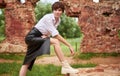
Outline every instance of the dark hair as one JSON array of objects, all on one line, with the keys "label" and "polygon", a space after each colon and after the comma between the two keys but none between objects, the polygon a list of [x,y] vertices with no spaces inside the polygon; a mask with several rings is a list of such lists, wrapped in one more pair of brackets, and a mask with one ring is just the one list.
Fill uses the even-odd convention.
[{"label": "dark hair", "polygon": [[60,8],[62,9],[62,12],[64,12],[64,8],[65,10],[63,3],[59,1],[57,2],[55,2],[52,6],[52,11]]}]

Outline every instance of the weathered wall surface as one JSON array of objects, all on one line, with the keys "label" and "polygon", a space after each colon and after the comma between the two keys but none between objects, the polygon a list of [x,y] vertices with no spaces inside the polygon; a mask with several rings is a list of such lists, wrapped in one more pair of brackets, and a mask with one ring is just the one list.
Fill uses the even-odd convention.
[{"label": "weathered wall surface", "polygon": [[[25,52],[26,50],[26,46],[24,40],[25,36],[29,31],[35,24],[35,17],[34,10],[34,6],[38,0],[27,0],[26,3],[23,4],[18,1],[20,0],[1,0],[0,3],[1,1],[0,5],[2,9],[3,7],[5,10],[5,25],[6,23],[5,28],[6,38],[0,45],[0,53],[6,52],[11,53],[16,53]],[[2,5],[3,3],[4,5],[4,6]]]},{"label": "weathered wall surface", "polygon": [[99,3],[95,3],[91,0],[59,0],[61,1],[65,4],[66,8],[66,14],[69,16],[74,17],[78,17],[78,23],[81,28],[81,30],[84,35],[82,42],[80,46],[81,47],[80,50],[82,52],[93,52],[97,53],[106,52],[115,52],[120,53],[120,40],[118,32],[120,31],[120,0],[100,0],[100,2]]},{"label": "weathered wall surface", "polygon": [[[84,36],[82,42],[80,46],[81,47],[80,50],[82,52],[98,52],[96,53],[105,52],[119,52],[120,54],[120,39],[118,33],[118,32],[120,29],[120,0],[100,0],[100,2],[99,3],[95,3],[91,1],[93,0],[59,0],[64,2],[66,7],[66,14],[69,16],[74,17],[78,17],[78,23],[81,28],[82,33],[83,31]],[[24,38],[27,32],[33,27],[35,23],[34,7],[35,3],[39,0],[26,0],[28,1],[24,4],[22,4],[18,1],[20,0],[0,0],[0,8],[5,8],[5,18],[6,26],[5,24],[6,29],[5,30],[6,34],[6,38],[0,45],[0,53],[4,52],[8,52],[12,53],[17,52],[25,52],[26,50],[24,42]]]},{"label": "weathered wall surface", "polygon": [[0,0],[0,8],[4,8],[6,5],[4,1],[5,0]]}]

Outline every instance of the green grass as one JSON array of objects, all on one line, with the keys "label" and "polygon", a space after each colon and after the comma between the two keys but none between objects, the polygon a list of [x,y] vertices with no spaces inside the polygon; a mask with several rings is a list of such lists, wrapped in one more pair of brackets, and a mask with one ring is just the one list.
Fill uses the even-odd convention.
[{"label": "green grass", "polygon": [[24,59],[24,55],[20,54],[0,54],[0,58],[8,60],[23,60]]},{"label": "green grass", "polygon": [[[75,54],[74,58],[85,59],[90,59],[94,57],[103,57],[103,58],[112,56],[113,57],[120,57],[120,53],[80,53],[79,49],[80,47],[81,39],[83,38],[77,38],[73,39],[67,39],[67,41],[71,44],[72,44],[73,47],[76,52],[76,56]],[[0,58],[14,60],[23,60],[25,54],[22,55],[18,54],[0,54]],[[70,52],[69,48],[62,44],[61,43],[62,50],[65,56],[70,56]],[[54,51],[53,46],[51,46],[51,55],[49,56],[53,56],[56,55]]]},{"label": "green grass", "polygon": [[[60,73],[60,67],[59,66],[55,66],[51,64],[47,64],[49,65],[34,65],[32,71],[28,71],[27,74],[27,76],[62,76]],[[0,70],[1,68],[0,72],[0,76],[6,74],[8,75],[6,76],[18,76],[20,68],[21,68],[21,64],[17,63],[13,62],[15,63],[0,63]]]},{"label": "green grass", "polygon": [[5,36],[4,35],[0,35],[0,42],[2,42],[5,38]]},{"label": "green grass", "polygon": [[100,57],[104,58],[109,57],[120,57],[120,53],[77,53],[77,54],[74,58],[86,60],[88,60],[95,57]]},{"label": "green grass", "polygon": [[56,66],[52,64],[47,64],[49,65],[35,65],[32,70],[33,71],[29,71],[27,75],[28,76],[62,76],[60,73],[60,69],[61,71],[60,66]]},{"label": "green grass", "polygon": [[[32,69],[32,71],[28,71],[27,74],[27,76],[64,76],[62,75],[61,74],[61,66],[56,66],[52,64],[47,64],[49,65],[34,65]],[[12,63],[0,63],[0,76],[3,76],[1,75],[6,76],[18,76],[20,68],[21,68],[21,64],[19,63],[14,62]],[[87,63],[89,64],[78,64],[72,65],[72,67],[77,68],[78,68],[93,67],[97,65],[95,64]]]},{"label": "green grass", "polygon": [[[80,53],[78,51],[74,57],[75,59],[79,59],[88,60],[95,57],[100,57],[104,58],[109,57],[120,57],[120,53]],[[8,60],[23,60],[25,55],[23,54],[0,54],[0,58]],[[41,58],[45,56],[45,57],[48,56],[49,58],[49,55],[44,55],[37,58]],[[51,56],[52,56],[52,55],[51,54]]]},{"label": "green grass", "polygon": [[[18,76],[19,71],[22,64],[23,63],[17,63],[17,60],[20,60],[22,62],[24,58],[25,54],[0,54],[0,58],[8,60],[14,60],[14,62],[10,63],[0,63],[0,76]],[[61,67],[60,66],[56,66],[52,64],[44,65],[36,65],[36,63],[33,67],[32,71],[28,71],[27,76],[64,76],[60,74]],[[74,39],[67,39],[67,41],[71,43],[77,53],[76,54],[74,57],[74,58],[79,59],[84,59],[84,60],[93,58],[94,57],[103,57],[103,58],[112,56],[113,57],[120,57],[120,53],[81,53],[78,51],[80,43],[80,39],[78,38]],[[85,64],[81,64],[77,63],[78,64],[73,64],[72,67],[77,68],[83,68],[94,67],[98,65],[90,63]],[[70,51],[69,51],[68,47],[67,47],[62,44],[61,45],[62,49],[65,55],[68,56],[70,55]],[[53,52],[53,47],[51,47],[51,55],[55,55],[54,50]],[[42,56],[41,57],[42,59]]]},{"label": "green grass", "polygon": [[96,64],[91,63],[88,63],[84,64],[77,64],[71,65],[72,67],[77,68],[83,68],[94,67],[98,65]]},{"label": "green grass", "polygon": [[[73,47],[75,52],[79,51],[80,46],[81,38],[76,38],[74,39],[66,39]],[[70,56],[70,51],[68,47],[61,43],[61,47],[63,52],[65,56]],[[55,55],[54,49],[52,45],[50,48],[51,48],[51,55]]]},{"label": "green grass", "polygon": [[[8,74],[9,76],[16,76],[14,75],[16,73],[18,74],[19,71],[19,68],[20,68],[20,64],[18,64],[14,62],[14,63],[0,63],[0,75],[2,75],[2,74]],[[16,75],[17,76],[17,75]]]},{"label": "green grass", "polygon": [[[77,52],[75,56],[74,55],[74,59],[77,59],[88,60],[95,57],[95,58],[98,57],[106,58],[109,57],[120,57],[120,53],[83,53]],[[0,54],[0,58],[8,60],[23,60],[25,55],[23,54]],[[48,56],[49,58],[49,55],[42,55],[44,56],[40,56],[37,58],[47,57]],[[52,56],[51,54],[50,56]],[[70,54],[69,53],[69,55],[70,55]]]}]

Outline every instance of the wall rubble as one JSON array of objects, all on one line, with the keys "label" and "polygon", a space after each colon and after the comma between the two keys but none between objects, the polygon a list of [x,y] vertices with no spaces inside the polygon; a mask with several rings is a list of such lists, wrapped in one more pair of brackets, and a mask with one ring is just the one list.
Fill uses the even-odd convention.
[{"label": "wall rubble", "polygon": [[[21,1],[17,0],[0,0],[0,8],[4,8],[5,9],[4,13],[5,17],[5,27],[6,39],[1,43],[0,44],[0,53],[21,53],[26,52],[26,45],[24,41],[24,39],[26,35],[29,31],[35,24],[36,21],[35,18],[34,8],[36,3],[38,0],[28,0],[23,4],[19,2]],[[1,6],[4,4],[6,6]]]},{"label": "wall rubble", "polygon": [[78,19],[78,23],[84,36],[82,42],[80,46],[80,51],[85,53],[88,52],[103,53],[108,52],[106,53],[115,52],[120,53],[120,39],[119,35],[120,29],[120,0],[100,0],[100,2],[98,3],[96,3],[91,0],[60,0],[65,4],[66,10],[66,14],[69,16],[73,17],[77,17]]}]

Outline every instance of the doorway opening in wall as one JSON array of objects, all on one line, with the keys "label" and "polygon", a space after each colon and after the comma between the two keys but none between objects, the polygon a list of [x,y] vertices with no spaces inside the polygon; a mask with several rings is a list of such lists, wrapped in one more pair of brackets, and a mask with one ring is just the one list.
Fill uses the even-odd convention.
[{"label": "doorway opening in wall", "polygon": [[0,42],[4,40],[5,38],[5,18],[4,13],[4,9],[0,9]]},{"label": "doorway opening in wall", "polygon": [[[82,37],[82,32],[81,34],[80,28],[78,24],[78,18],[76,17],[68,17],[64,12],[61,17],[61,22],[59,26],[58,25],[58,30],[60,34],[70,42],[73,46],[76,52],[77,51],[79,50],[80,42],[82,41],[80,41]],[[42,0],[44,1],[40,0],[37,4],[36,9],[35,7],[36,20],[39,21],[44,15],[52,12],[51,9],[51,5],[53,4],[47,3],[45,2],[49,0]],[[67,53],[69,49],[66,49],[67,47],[62,46],[64,47],[62,48],[65,48],[66,52]],[[56,0],[54,1],[58,1],[60,0]]]},{"label": "doorway opening in wall", "polygon": [[60,1],[58,0],[39,0],[44,3],[49,3],[53,4],[55,2]]}]

